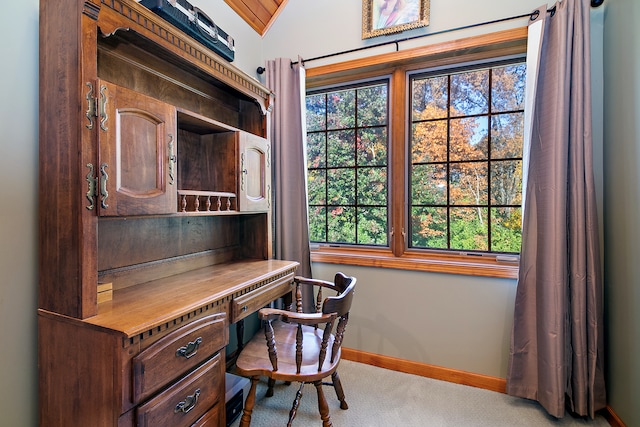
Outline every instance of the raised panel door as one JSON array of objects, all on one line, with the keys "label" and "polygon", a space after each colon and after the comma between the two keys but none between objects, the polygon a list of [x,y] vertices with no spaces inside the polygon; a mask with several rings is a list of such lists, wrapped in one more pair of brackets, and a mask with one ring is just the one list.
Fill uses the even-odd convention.
[{"label": "raised panel door", "polygon": [[268,141],[264,138],[242,131],[239,132],[240,164],[240,180],[239,209],[242,211],[267,211],[270,209],[271,191],[271,169],[270,146]]},{"label": "raised panel door", "polygon": [[103,81],[99,81],[100,97],[98,101],[101,114],[99,122],[99,168],[97,172],[99,201],[98,207],[101,216],[115,216],[174,213],[177,209],[176,158],[177,149],[175,108],[171,105],[128,89]]}]

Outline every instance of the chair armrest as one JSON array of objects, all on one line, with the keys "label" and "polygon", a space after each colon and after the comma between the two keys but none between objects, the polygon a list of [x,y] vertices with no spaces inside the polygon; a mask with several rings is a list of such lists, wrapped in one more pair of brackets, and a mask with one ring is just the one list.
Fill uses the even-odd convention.
[{"label": "chair armrest", "polygon": [[294,278],[294,282],[296,283],[312,285],[326,287],[333,289],[335,289],[335,287],[334,283],[328,281],[317,279],[308,278],[300,276],[295,276]]},{"label": "chair armrest", "polygon": [[279,319],[286,322],[302,324],[303,325],[317,325],[323,323],[333,322],[338,315],[335,313],[324,314],[322,313],[301,313],[284,310],[267,308],[262,308],[258,313],[259,318],[266,321]]}]

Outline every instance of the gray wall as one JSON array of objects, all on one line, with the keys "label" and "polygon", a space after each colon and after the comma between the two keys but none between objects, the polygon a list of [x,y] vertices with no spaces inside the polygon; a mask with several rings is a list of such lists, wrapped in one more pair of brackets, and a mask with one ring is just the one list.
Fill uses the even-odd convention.
[{"label": "gray wall", "polygon": [[[0,25],[2,67],[0,73],[0,200],[0,338],[2,343],[0,373],[0,425],[36,426],[37,400],[36,352],[37,215],[38,43],[38,0],[20,0],[3,4]],[[315,264],[313,273],[329,279],[337,268],[358,276],[360,284],[347,346],[495,376],[504,376],[515,289],[515,281]],[[607,309],[608,379],[610,405],[629,427],[640,426],[637,404],[640,398],[640,273],[635,254],[640,252],[639,202],[640,182],[637,171],[640,160],[640,31],[635,27],[640,18],[640,4],[635,0],[606,0],[604,85],[605,236]],[[235,37],[238,49],[235,64],[251,75],[265,58],[302,56],[307,58],[385,40],[380,38],[362,42],[360,38],[361,1],[328,0],[318,1],[292,0],[263,40],[235,16],[222,0],[193,0]],[[426,30],[415,30],[405,35],[440,30],[525,13],[540,4],[533,1],[492,0],[488,3],[463,0],[432,0],[431,26]],[[388,300],[388,282],[401,291],[399,297]],[[460,37],[479,33],[474,30],[455,34]],[[428,43],[439,41],[450,35],[428,38]],[[392,319],[391,312],[400,313],[400,317]],[[518,22],[494,27],[501,29]]]},{"label": "gray wall", "polygon": [[[303,58],[310,58],[345,50],[378,44],[385,41],[440,31],[525,14],[538,7],[541,3],[535,0],[493,0],[485,1],[455,0],[431,0],[430,25],[426,28],[416,29],[399,34],[362,40],[362,1],[327,0],[319,1],[289,0],[288,4],[264,38],[264,58],[286,57],[297,59],[298,54]],[[426,39],[402,43],[401,48],[428,44],[526,25],[526,18],[490,26],[433,36]],[[348,55],[307,63],[308,68],[353,58],[394,51],[396,46],[392,44],[385,47],[371,49]]]},{"label": "gray wall", "polygon": [[515,296],[515,280],[482,278],[445,274],[430,274],[412,271],[335,265],[314,263],[312,267],[314,277],[331,280],[337,270],[358,278],[357,290],[350,315],[349,328],[343,345],[353,349],[460,370],[505,378],[506,372],[510,335],[513,318],[513,303]]},{"label": "gray wall", "polygon": [[38,0],[23,0],[19,2],[4,2],[0,16],[0,56],[1,60],[0,77],[0,312],[0,425],[15,426],[32,426],[36,424],[37,407],[36,342],[37,220],[37,189],[38,97]]},{"label": "gray wall", "polygon": [[640,251],[640,38],[640,3],[636,0],[612,0],[607,6],[605,18],[604,80],[605,92],[604,112],[605,206],[605,245],[606,249],[605,270],[607,335],[608,399],[610,405],[629,427],[640,427],[640,295],[640,265],[638,258]]}]

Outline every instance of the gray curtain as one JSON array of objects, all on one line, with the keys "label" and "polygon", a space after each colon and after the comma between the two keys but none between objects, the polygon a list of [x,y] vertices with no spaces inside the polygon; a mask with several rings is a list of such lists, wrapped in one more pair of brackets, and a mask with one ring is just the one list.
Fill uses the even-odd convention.
[{"label": "gray curtain", "polygon": [[539,19],[545,19],[530,142],[529,162],[526,182],[522,246],[507,381],[507,392],[512,395],[537,400],[553,417],[563,417],[566,409],[577,415],[595,417],[595,412],[606,405],[604,379],[603,294],[592,158],[591,116],[589,0],[565,0],[555,5],[555,14],[542,13]]},{"label": "gray curtain", "polygon": [[273,183],[274,249],[275,258],[301,262],[297,274],[307,277],[311,277],[310,253],[307,208],[306,165],[306,137],[304,107],[304,82],[305,78],[304,69],[299,64],[293,65],[289,58],[278,58],[266,62],[266,85],[276,95],[271,118],[272,165]]}]

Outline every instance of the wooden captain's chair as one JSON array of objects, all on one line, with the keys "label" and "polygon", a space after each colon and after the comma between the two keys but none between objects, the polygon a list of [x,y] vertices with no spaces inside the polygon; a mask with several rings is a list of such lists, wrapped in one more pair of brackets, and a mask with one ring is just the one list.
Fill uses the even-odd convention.
[{"label": "wooden captain's chair", "polygon": [[[340,360],[342,342],[354,293],[356,279],[337,272],[333,283],[325,281],[299,277],[293,278],[296,285],[296,312],[266,308],[259,310],[259,318],[265,322],[265,333],[256,335],[242,350],[236,362],[237,371],[241,376],[251,377],[251,387],[247,396],[240,426],[249,427],[255,402],[257,384],[261,375],[269,378],[267,396],[273,395],[273,386],[276,380],[301,383],[294,400],[287,425],[290,426],[296,414],[305,383],[313,383],[317,390],[319,411],[324,427],[331,426],[329,408],[322,389],[323,379],[331,376],[334,389],[340,402],[341,409],[348,409],[341,383],[337,371]],[[301,285],[313,285],[318,287],[316,302],[316,313],[302,313],[303,306]],[[323,299],[322,290],[327,288],[336,292],[336,296],[329,296]]]}]

